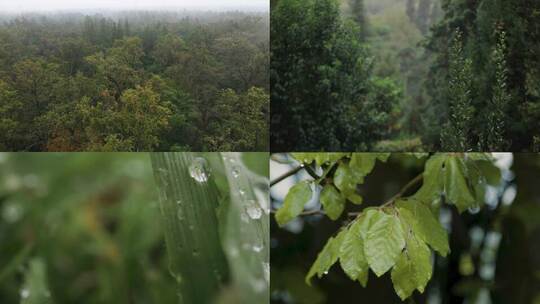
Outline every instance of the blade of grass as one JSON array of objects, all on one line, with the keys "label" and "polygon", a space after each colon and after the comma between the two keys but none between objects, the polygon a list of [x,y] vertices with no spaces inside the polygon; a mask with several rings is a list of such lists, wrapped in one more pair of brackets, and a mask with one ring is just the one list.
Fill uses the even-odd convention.
[{"label": "blade of grass", "polygon": [[20,292],[21,298],[21,304],[49,304],[53,303],[48,286],[47,282],[46,265],[42,259],[38,258],[33,258],[29,263],[29,267],[25,275],[25,282],[23,287]]},{"label": "blade of grass", "polygon": [[204,162],[200,159],[204,154],[192,153],[152,153],[151,157],[156,181],[159,188],[161,215],[169,258],[169,269],[179,285],[179,303],[211,303],[217,296],[224,281],[228,275],[226,260],[221,246],[216,208],[218,207],[217,188],[211,176],[197,180],[190,175],[190,167],[194,165],[198,166],[197,174],[205,174]]},{"label": "blade of grass", "polygon": [[[222,240],[229,263],[235,287],[239,290],[242,303],[269,303],[269,214],[268,203],[269,195],[268,178],[259,176],[248,170],[242,161],[242,153],[222,153],[225,174],[229,185],[229,199],[225,211],[221,213]],[[267,167],[269,162],[268,154],[261,154],[257,162],[264,162]]]}]

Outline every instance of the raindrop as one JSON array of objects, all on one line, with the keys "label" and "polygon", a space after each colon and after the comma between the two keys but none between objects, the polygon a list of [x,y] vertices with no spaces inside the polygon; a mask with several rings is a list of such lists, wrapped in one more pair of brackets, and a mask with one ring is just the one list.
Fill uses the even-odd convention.
[{"label": "raindrop", "polygon": [[180,221],[183,221],[184,219],[184,214],[182,209],[180,207],[177,212],[177,216]]},{"label": "raindrop", "polygon": [[480,208],[479,206],[476,206],[468,208],[469,213],[474,214],[476,214],[480,212]]},{"label": "raindrop", "polygon": [[181,205],[182,201],[180,200],[178,200],[176,201],[177,205]]},{"label": "raindrop", "polygon": [[194,257],[198,257],[199,255],[199,253],[197,249],[193,249],[193,251],[192,252]]},{"label": "raindrop", "polygon": [[267,283],[263,280],[256,279],[251,281],[252,285],[253,288],[255,292],[259,293],[264,292],[267,286]]},{"label": "raindrop", "polygon": [[231,170],[232,175],[234,178],[238,178],[240,176],[240,172],[238,168],[237,167],[233,167],[232,172]]},{"label": "raindrop", "polygon": [[327,275],[328,273],[328,271],[324,271],[324,275]]},{"label": "raindrop", "polygon": [[231,256],[233,257],[237,257],[239,254],[239,252],[237,248],[235,247],[231,247],[229,251]]},{"label": "raindrop", "polygon": [[25,288],[23,288],[22,290],[21,288],[20,295],[22,299],[24,299],[28,298],[30,294],[29,290]]},{"label": "raindrop", "polygon": [[189,225],[189,230],[193,231],[194,229],[194,225]]},{"label": "raindrop", "polygon": [[193,161],[189,168],[189,172],[191,177],[200,183],[205,182],[207,182],[210,175],[210,172],[207,163],[205,159],[200,157],[196,157]]},{"label": "raindrop", "polygon": [[246,211],[250,218],[253,219],[260,219],[262,215],[263,211],[259,204],[254,200],[251,200],[247,201]]},{"label": "raindrop", "polygon": [[266,282],[270,282],[270,267],[269,263],[265,262],[263,262],[262,265],[263,265],[263,269],[264,277],[266,281]]},{"label": "raindrop", "polygon": [[246,192],[245,191],[244,189],[239,189],[239,194],[242,196],[244,196]]},{"label": "raindrop", "polygon": [[257,253],[262,251],[264,247],[261,245],[253,245],[252,248],[254,252],[258,252]]}]

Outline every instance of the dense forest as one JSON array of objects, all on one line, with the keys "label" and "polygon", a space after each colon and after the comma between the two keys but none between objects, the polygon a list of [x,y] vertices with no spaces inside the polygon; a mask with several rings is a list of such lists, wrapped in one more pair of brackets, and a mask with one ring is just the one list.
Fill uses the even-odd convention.
[{"label": "dense forest", "polygon": [[323,150],[434,151],[536,151],[540,150],[540,48],[540,1],[479,0],[475,1],[455,0],[276,0],[272,2],[271,86],[271,149],[277,151]]},{"label": "dense forest", "polygon": [[269,94],[269,19],[267,13],[218,12],[152,12],[148,11],[114,12],[106,12],[0,15],[0,149],[12,151],[93,151],[268,150]]}]

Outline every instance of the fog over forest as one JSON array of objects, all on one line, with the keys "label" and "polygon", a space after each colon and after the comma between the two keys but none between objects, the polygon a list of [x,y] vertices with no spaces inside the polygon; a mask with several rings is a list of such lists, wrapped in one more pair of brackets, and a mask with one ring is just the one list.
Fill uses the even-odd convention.
[{"label": "fog over forest", "polygon": [[269,10],[269,0],[230,0],[226,1],[218,0],[81,0],[77,1],[67,0],[0,0],[0,12],[7,12],[11,13],[18,12],[47,11],[70,11],[93,10],[161,10],[165,9],[170,10],[208,10],[217,11],[232,10],[255,11],[265,11]]}]

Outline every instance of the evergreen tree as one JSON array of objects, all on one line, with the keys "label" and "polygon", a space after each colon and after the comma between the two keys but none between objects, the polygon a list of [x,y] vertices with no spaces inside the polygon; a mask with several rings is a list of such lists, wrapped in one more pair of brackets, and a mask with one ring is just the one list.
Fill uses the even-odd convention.
[{"label": "evergreen tree", "polygon": [[454,37],[450,52],[449,67],[449,75],[447,97],[450,107],[450,115],[441,136],[442,147],[444,151],[469,151],[473,149],[473,142],[471,138],[473,126],[472,126],[474,111],[471,94],[472,84],[472,61],[465,56],[463,46],[463,39],[461,31],[457,30]]},{"label": "evergreen tree", "polygon": [[506,33],[502,30],[497,30],[498,41],[492,55],[492,60],[495,71],[495,82],[492,88],[493,92],[493,95],[490,106],[486,108],[488,120],[487,118],[488,125],[486,137],[486,147],[487,151],[506,151],[509,145],[509,141],[505,138],[506,124],[506,110],[511,100],[511,95],[508,91],[507,80],[508,82],[508,71],[506,59]]}]

